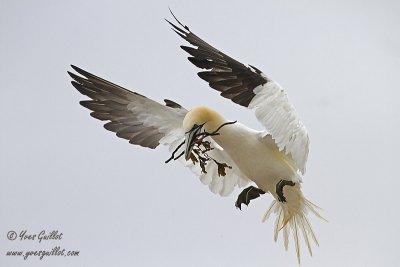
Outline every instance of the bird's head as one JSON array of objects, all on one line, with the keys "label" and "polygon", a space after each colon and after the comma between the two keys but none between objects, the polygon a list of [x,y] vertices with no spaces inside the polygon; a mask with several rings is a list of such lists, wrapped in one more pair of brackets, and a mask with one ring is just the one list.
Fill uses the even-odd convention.
[{"label": "bird's head", "polygon": [[185,159],[189,160],[192,149],[193,149],[195,137],[204,130],[209,133],[215,131],[220,125],[224,123],[224,118],[220,114],[213,110],[209,108],[205,107],[198,107],[189,111],[186,115],[183,121],[183,128],[185,132]]}]

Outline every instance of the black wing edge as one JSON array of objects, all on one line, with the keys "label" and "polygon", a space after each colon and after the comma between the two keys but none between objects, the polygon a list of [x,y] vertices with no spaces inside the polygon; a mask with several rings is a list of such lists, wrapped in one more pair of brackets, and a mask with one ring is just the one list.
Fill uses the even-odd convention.
[{"label": "black wing edge", "polygon": [[188,60],[197,67],[207,70],[197,73],[200,78],[208,82],[210,87],[221,92],[221,96],[230,99],[234,102],[243,106],[248,107],[255,94],[253,90],[259,85],[263,85],[269,81],[263,73],[257,68],[251,65],[248,67],[213,47],[190,31],[189,27],[181,23],[176,17],[170,9],[171,14],[176,21],[178,26],[166,19],[165,20],[172,26],[172,30],[194,47],[182,46],[180,47],[189,54]]},{"label": "black wing edge", "polygon": [[[144,126],[138,115],[127,109],[127,105],[138,101],[138,97],[147,99],[153,101],[142,95],[131,91],[101,78],[73,65],[71,66],[80,76],[67,70],[67,72],[72,79],[71,84],[82,94],[87,96],[91,99],[80,101],[80,105],[92,111],[91,116],[102,121],[109,121],[104,124],[104,128],[110,131],[115,132],[118,137],[129,140],[129,143],[154,149],[160,144],[159,141],[165,134],[159,132],[156,127],[148,126]],[[170,100],[164,100],[167,107],[174,108],[182,108],[182,106]]]}]

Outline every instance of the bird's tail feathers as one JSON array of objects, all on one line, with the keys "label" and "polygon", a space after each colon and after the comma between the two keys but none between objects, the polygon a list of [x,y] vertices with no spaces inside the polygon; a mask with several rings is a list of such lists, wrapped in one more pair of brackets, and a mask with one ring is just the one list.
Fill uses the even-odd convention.
[{"label": "bird's tail feathers", "polygon": [[300,244],[299,238],[300,236],[300,231],[312,257],[311,238],[318,247],[319,245],[317,238],[307,217],[308,212],[311,212],[321,219],[327,221],[318,212],[321,208],[304,198],[300,191],[300,194],[297,203],[291,204],[289,201],[285,202],[281,202],[274,200],[263,217],[263,223],[269,218],[272,213],[276,213],[276,217],[274,231],[274,240],[277,241],[279,232],[282,230],[285,249],[288,251],[289,237],[292,231],[298,262],[300,265]]}]

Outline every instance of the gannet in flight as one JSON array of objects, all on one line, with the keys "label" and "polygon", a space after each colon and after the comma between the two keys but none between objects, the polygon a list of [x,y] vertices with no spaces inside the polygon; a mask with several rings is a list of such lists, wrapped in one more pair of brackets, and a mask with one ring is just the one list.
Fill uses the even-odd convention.
[{"label": "gannet in flight", "polygon": [[[129,140],[129,143],[154,149],[160,144],[169,146],[170,152],[174,151],[172,158],[177,159],[198,175],[202,183],[209,186],[212,192],[225,196],[229,195],[235,187],[242,187],[251,181],[255,184],[244,189],[235,204],[238,208],[265,193],[269,193],[275,198],[264,217],[263,222],[274,212],[276,216],[274,238],[276,242],[279,231],[283,232],[284,245],[287,251],[290,232],[292,232],[298,261],[300,264],[300,253],[299,236],[301,232],[310,254],[312,255],[310,239],[318,243],[306,214],[310,211],[319,217],[318,208],[304,197],[301,190],[301,174],[304,174],[309,148],[309,139],[306,128],[289,102],[285,91],[276,83],[254,66],[246,66],[213,47],[201,39],[180,22],[172,13],[178,25],[168,22],[176,33],[193,46],[180,46],[184,50],[190,54],[189,61],[198,67],[205,70],[198,73],[199,77],[208,82],[211,88],[216,89],[223,96],[242,106],[255,110],[255,114],[260,123],[266,128],[262,131],[254,130],[238,122],[229,120],[216,111],[208,107],[196,107],[189,111],[175,102],[165,99],[164,105],[98,77],[75,66],[71,66],[79,75],[68,72],[73,79],[72,84],[79,92],[92,99],[79,102],[81,105],[91,110],[91,116],[99,120],[108,121],[104,126],[107,130],[115,132],[117,136]],[[209,147],[204,149],[201,145]]]}]

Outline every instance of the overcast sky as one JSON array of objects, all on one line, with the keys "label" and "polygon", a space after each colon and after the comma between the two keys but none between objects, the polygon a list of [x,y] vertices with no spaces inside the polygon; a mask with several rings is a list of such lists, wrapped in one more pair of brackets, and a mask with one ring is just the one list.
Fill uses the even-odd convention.
[{"label": "overcast sky", "polygon": [[[0,2],[0,145],[0,266],[293,266],[297,264],[293,244],[286,253],[281,238],[276,245],[273,240],[273,220],[261,224],[262,217],[273,198],[266,194],[240,211],[233,206],[240,189],[225,198],[214,195],[192,173],[175,162],[164,164],[170,153],[163,147],[153,150],[131,145],[107,131],[78,102],[84,99],[71,85],[67,72],[73,64],[158,101],[168,98],[190,108],[200,105],[212,106],[230,119],[238,120],[256,129],[261,129],[253,113],[221,97],[196,75],[197,69],[186,60],[187,55],[179,47],[183,42],[163,19],[170,18],[169,5],[180,20],[200,36],[221,50],[244,63],[256,66],[284,87],[309,131],[311,143],[303,190],[308,199],[321,206],[329,224],[310,216],[320,244],[311,259],[303,245],[301,266],[397,266],[400,234],[399,198],[400,100],[400,5],[398,1],[171,1],[4,1]],[[4,255],[11,250],[48,250],[56,246],[81,252],[78,257],[21,258]],[[43,242],[7,240],[7,232],[14,231],[19,234],[23,229],[32,234],[54,230],[64,233],[61,240]]]}]

